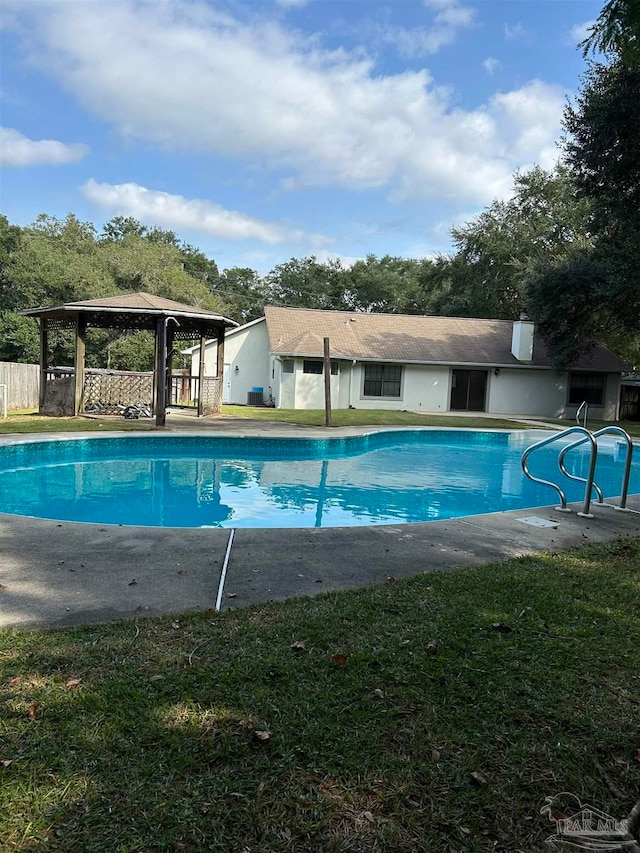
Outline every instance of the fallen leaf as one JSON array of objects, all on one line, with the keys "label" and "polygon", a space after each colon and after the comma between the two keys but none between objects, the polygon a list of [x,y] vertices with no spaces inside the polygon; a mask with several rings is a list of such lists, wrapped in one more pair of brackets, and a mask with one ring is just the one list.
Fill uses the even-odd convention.
[{"label": "fallen leaf", "polygon": [[15,684],[19,682],[20,681],[20,677],[19,676],[15,676],[10,679],[10,683],[13,684]]},{"label": "fallen leaf", "polygon": [[346,664],[347,657],[341,653],[336,653],[331,656],[331,660],[335,663],[341,665]]},{"label": "fallen leaf", "polygon": [[0,765],[5,768],[7,768],[12,764],[14,760],[12,759],[2,759],[4,760],[0,760]]},{"label": "fallen leaf", "polygon": [[487,784],[487,780],[482,773],[478,772],[479,771],[475,771],[470,774],[472,782],[478,785],[483,785]]},{"label": "fallen leaf", "polygon": [[28,715],[30,720],[35,720],[37,716],[38,711],[42,703],[38,701],[34,701],[30,706],[28,710]]},{"label": "fallen leaf", "polygon": [[157,675],[152,675],[149,680],[153,681],[160,680],[164,679],[164,676],[159,674],[155,674]]},{"label": "fallen leaf", "polygon": [[462,826],[460,828],[462,832],[468,835],[472,834],[471,833],[471,831],[468,827]]},{"label": "fallen leaf", "polygon": [[373,823],[375,822],[375,819],[373,815],[370,811],[365,811],[364,813],[363,811],[363,816],[368,822]]},{"label": "fallen leaf", "polygon": [[634,756],[635,760],[640,762],[640,748],[638,749],[636,749]]},{"label": "fallen leaf", "polygon": [[261,741],[268,741],[272,736],[270,731],[266,730],[254,730],[254,737]]},{"label": "fallen leaf", "polygon": [[397,578],[394,576],[390,576],[388,577],[387,578],[387,583],[392,583],[397,581]]},{"label": "fallen leaf", "polygon": [[293,650],[297,651],[304,650],[305,648],[305,641],[300,640],[293,642],[290,648]]},{"label": "fallen leaf", "polygon": [[137,581],[134,579],[132,579],[128,584],[128,586],[137,585]]},{"label": "fallen leaf", "polygon": [[230,598],[235,598],[237,597],[237,593],[227,593],[227,597]]},{"label": "fallen leaf", "polygon": [[373,690],[373,695],[379,699],[383,699],[384,697],[384,693],[382,689],[378,688],[377,688]]},{"label": "fallen leaf", "polygon": [[68,688],[76,687],[81,683],[81,679],[68,679],[65,685]]},{"label": "fallen leaf", "polygon": [[178,570],[177,574],[180,575],[187,575],[188,573],[188,571],[186,570]]},{"label": "fallen leaf", "polygon": [[439,761],[440,757],[440,752],[435,748],[433,748],[431,754],[432,761],[436,762]]},{"label": "fallen leaf", "polygon": [[4,585],[0,583],[0,591],[2,591],[6,590],[7,587]]},{"label": "fallen leaf", "polygon": [[431,655],[435,655],[437,653],[440,643],[439,639],[433,639],[427,643],[426,648],[427,654]]},{"label": "fallen leaf", "polygon": [[492,623],[491,628],[501,633],[508,633],[513,632],[514,629],[505,623],[503,622],[495,622],[497,623]]}]

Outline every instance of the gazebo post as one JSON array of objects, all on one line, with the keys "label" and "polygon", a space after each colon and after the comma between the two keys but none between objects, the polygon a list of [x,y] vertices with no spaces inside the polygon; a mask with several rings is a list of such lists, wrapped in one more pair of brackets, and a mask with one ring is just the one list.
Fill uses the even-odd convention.
[{"label": "gazebo post", "polygon": [[76,336],[74,362],[74,406],[73,415],[77,416],[81,409],[84,384],[86,341],[86,328],[87,324],[86,317],[82,314],[78,314],[76,318]]},{"label": "gazebo post", "polygon": [[217,364],[216,375],[218,379],[219,395],[217,412],[221,412],[222,408],[223,385],[224,379],[224,359],[225,337],[225,327],[220,327],[217,331]]},{"label": "gazebo post", "polygon": [[39,412],[42,413],[44,407],[46,390],[48,361],[48,319],[44,316],[40,318],[40,373],[39,396]]},{"label": "gazebo post", "polygon": [[206,345],[206,337],[204,333],[201,333],[200,337],[199,360],[198,387],[198,395],[197,416],[202,417],[204,413],[203,395],[204,387],[205,367]]},{"label": "gazebo post", "polygon": [[165,426],[166,420],[166,382],[167,342],[166,337],[167,331],[165,318],[159,317],[156,324],[156,359],[154,381],[155,379],[156,426]]}]

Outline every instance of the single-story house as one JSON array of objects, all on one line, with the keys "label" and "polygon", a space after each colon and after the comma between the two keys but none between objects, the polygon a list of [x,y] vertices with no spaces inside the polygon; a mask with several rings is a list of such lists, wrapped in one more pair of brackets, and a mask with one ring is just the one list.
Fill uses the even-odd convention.
[{"label": "single-story house", "polygon": [[[316,409],[324,408],[323,340],[330,338],[332,408],[361,408],[422,411],[431,413],[461,411],[544,417],[573,418],[582,401],[588,402],[590,417],[613,421],[619,414],[621,376],[630,366],[602,345],[595,345],[567,371],[557,372],[532,322],[524,318],[517,321],[347,312],[266,306],[264,317],[225,332],[223,403],[246,404],[260,399],[279,408]],[[205,374],[215,375],[216,341],[210,341],[205,350]],[[192,359],[191,375],[198,375],[198,349],[185,350]]]}]

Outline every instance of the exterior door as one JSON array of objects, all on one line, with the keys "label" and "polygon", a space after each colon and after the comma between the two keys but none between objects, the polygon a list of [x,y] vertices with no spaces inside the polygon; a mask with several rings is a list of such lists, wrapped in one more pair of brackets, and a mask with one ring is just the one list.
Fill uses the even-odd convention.
[{"label": "exterior door", "polygon": [[480,370],[453,369],[452,374],[452,383],[450,409],[457,411],[485,411],[486,388],[488,372]]},{"label": "exterior door", "polygon": [[225,363],[223,367],[223,379],[222,398],[222,402],[226,404],[231,402],[230,381],[230,369],[231,365],[229,363]]}]

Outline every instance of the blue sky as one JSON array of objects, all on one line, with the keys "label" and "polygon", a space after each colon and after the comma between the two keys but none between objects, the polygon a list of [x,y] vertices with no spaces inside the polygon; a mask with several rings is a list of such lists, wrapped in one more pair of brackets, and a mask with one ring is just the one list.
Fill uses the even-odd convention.
[{"label": "blue sky", "polygon": [[250,2],[203,0],[3,0],[4,19],[1,31],[2,179],[0,210],[13,222],[25,226],[42,212],[62,217],[70,212],[99,226],[117,214],[171,229],[215,259],[220,267],[249,266],[263,273],[294,256],[340,257],[348,261],[369,254],[426,257],[451,249],[450,228],[467,220],[497,197],[508,197],[514,170],[555,163],[563,104],[577,91],[585,63],[575,46],[603,4],[589,0],[365,0],[257,0]]}]

